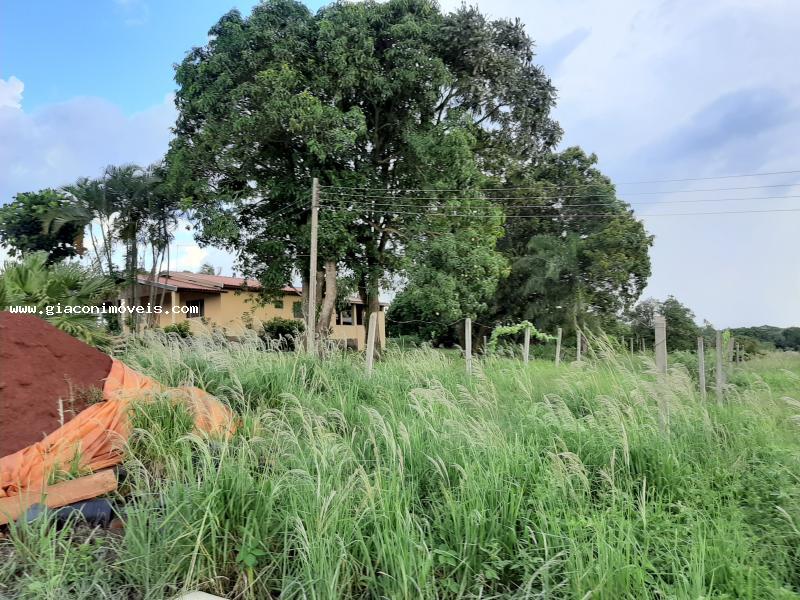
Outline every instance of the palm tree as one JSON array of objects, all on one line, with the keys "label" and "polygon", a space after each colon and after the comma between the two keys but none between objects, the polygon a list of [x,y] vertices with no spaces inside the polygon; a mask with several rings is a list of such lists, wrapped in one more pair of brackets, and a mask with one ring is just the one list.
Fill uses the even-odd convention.
[{"label": "palm tree", "polygon": [[[155,164],[145,168],[132,164],[117,166],[108,166],[99,179],[80,178],[75,184],[63,188],[73,199],[72,204],[47,215],[44,220],[45,228],[55,230],[67,224],[75,225],[80,229],[87,228],[96,266],[103,273],[116,278],[118,271],[114,263],[115,246],[120,241],[124,247],[124,264],[122,278],[126,283],[128,301],[133,305],[138,297],[137,276],[143,266],[140,250],[150,250],[151,275],[153,279],[160,270],[166,257],[169,262],[169,244],[172,239],[179,209],[175,196],[169,193],[165,181],[163,164]],[[150,288],[150,302],[155,303],[155,288]],[[135,330],[137,324],[132,314],[130,323]]]},{"label": "palm tree", "polygon": [[[37,252],[25,256],[20,262],[6,261],[0,272],[0,310],[6,310],[11,306],[22,306],[35,307],[42,317],[60,329],[87,343],[104,348],[109,340],[98,314],[68,313],[63,310],[66,306],[97,306],[115,294],[116,287],[112,279],[90,268],[86,268],[77,263],[58,263],[47,265],[47,252]],[[61,312],[56,312],[53,308],[61,306]]]}]

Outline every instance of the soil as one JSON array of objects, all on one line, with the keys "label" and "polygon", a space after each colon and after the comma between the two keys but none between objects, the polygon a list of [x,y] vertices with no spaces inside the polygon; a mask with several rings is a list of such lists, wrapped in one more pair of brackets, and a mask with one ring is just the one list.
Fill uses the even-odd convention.
[{"label": "soil", "polygon": [[63,399],[64,421],[68,421],[97,398],[111,367],[111,357],[59,330],[47,322],[35,316],[0,312],[0,456],[5,456],[40,440],[60,426],[59,411],[59,399]]}]

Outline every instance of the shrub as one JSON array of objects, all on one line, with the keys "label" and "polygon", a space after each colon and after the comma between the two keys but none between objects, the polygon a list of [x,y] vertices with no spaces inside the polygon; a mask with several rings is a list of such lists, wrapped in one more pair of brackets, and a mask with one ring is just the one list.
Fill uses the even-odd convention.
[{"label": "shrub", "polygon": [[179,337],[184,338],[191,337],[192,335],[190,323],[189,321],[182,321],[182,322],[171,324],[164,327],[163,329],[165,333],[173,333],[178,335]]},{"label": "shrub", "polygon": [[278,317],[274,318],[262,324],[262,331],[259,335],[264,341],[284,338],[290,350],[295,348],[295,338],[305,332],[305,325],[303,321]]}]

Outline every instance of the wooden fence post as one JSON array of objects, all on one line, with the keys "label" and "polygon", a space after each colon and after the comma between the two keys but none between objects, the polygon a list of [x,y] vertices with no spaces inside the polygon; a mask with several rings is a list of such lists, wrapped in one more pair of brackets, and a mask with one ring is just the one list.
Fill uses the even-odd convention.
[{"label": "wooden fence post", "polygon": [[582,335],[579,329],[576,334],[576,362],[581,362],[582,346]]},{"label": "wooden fence post", "polygon": [[524,332],[523,355],[523,359],[526,364],[529,362],[530,346],[530,328],[526,327]]},{"label": "wooden fence post", "polygon": [[368,376],[372,373],[374,361],[374,356],[377,322],[377,312],[370,313],[367,339],[366,358],[366,369]]},{"label": "wooden fence post", "polygon": [[557,330],[555,360],[555,364],[557,367],[560,363],[561,344],[562,340],[562,328],[559,327]]},{"label": "wooden fence post", "polygon": [[634,339],[632,336],[630,339],[630,353],[633,354],[634,352]]},{"label": "wooden fence post", "polygon": [[717,331],[715,343],[716,349],[716,363],[715,367],[716,383],[716,393],[718,402],[722,404],[724,380],[723,361],[723,339],[721,331]]},{"label": "wooden fence post", "polygon": [[655,315],[654,320],[654,331],[655,339],[654,346],[656,367],[658,372],[666,375],[667,369],[667,354],[666,331],[666,318],[662,315]]},{"label": "wooden fence post", "polygon": [[467,317],[465,320],[465,350],[466,371],[468,376],[471,376],[472,370],[472,323],[471,318]]},{"label": "wooden fence post", "polygon": [[697,339],[698,372],[699,386],[702,401],[706,399],[706,388],[705,365],[705,361],[704,338],[700,335]]}]

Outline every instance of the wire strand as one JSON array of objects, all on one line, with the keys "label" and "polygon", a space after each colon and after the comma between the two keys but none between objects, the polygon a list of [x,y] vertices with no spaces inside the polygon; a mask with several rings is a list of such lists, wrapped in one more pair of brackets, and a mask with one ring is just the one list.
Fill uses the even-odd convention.
[{"label": "wire strand", "polygon": [[[795,199],[800,199],[800,195],[793,195],[789,196],[767,196],[744,198],[691,199],[681,200],[671,200],[646,202],[642,201],[638,202],[625,202],[630,205],[657,206],[663,204],[677,204],[715,202],[724,202],[766,200]],[[379,203],[375,203],[367,201],[351,200],[344,201],[344,203],[360,206],[374,207],[379,206],[414,208],[424,208],[419,204]],[[619,200],[619,202],[605,202],[574,204],[566,204],[562,206],[565,208],[599,206],[618,206],[624,200]],[[560,208],[554,204],[546,205],[539,204],[533,205],[522,205],[512,204],[503,206],[504,209],[515,209]],[[335,202],[335,200],[329,199],[324,199],[329,202]]]},{"label": "wire strand", "polygon": [[[793,208],[791,209],[764,209],[733,211],[722,211],[679,213],[636,213],[636,216],[643,217],[682,216],[693,216],[735,214],[773,213],[792,212],[800,212],[800,208]],[[546,218],[551,216],[551,215],[516,215],[494,214],[469,214],[450,212],[420,212],[386,211],[392,214],[398,214],[424,216],[458,217],[469,218]],[[578,213],[576,214],[567,214],[568,217],[587,218],[607,218],[615,215],[607,213]],[[552,216],[565,216],[563,215],[552,215]]]},{"label": "wire strand", "polygon": [[[629,192],[622,193],[618,195],[629,196],[656,195],[671,194],[696,193],[778,188],[799,186],[800,182],[753,186],[745,186],[710,188],[702,188],[690,190],[676,190]],[[399,196],[395,193],[389,194],[367,194],[359,192],[339,192],[330,188],[331,192],[339,196],[350,196],[359,198],[392,199],[414,198],[427,200],[428,196]],[[501,196],[487,196],[479,197],[447,198],[454,200],[476,200],[480,199],[491,200],[504,200],[525,199],[530,200],[551,197],[549,196],[522,196],[505,195]],[[475,192],[491,191],[496,192],[538,189],[541,188],[525,188],[482,189],[476,189]],[[396,193],[415,192],[426,192],[426,190],[402,189]],[[576,197],[585,197],[585,193],[575,195],[562,195],[561,198]],[[470,190],[437,190],[437,192],[466,192]],[[618,194],[603,193],[599,195],[616,197]],[[559,186],[560,190],[570,186]]]}]

